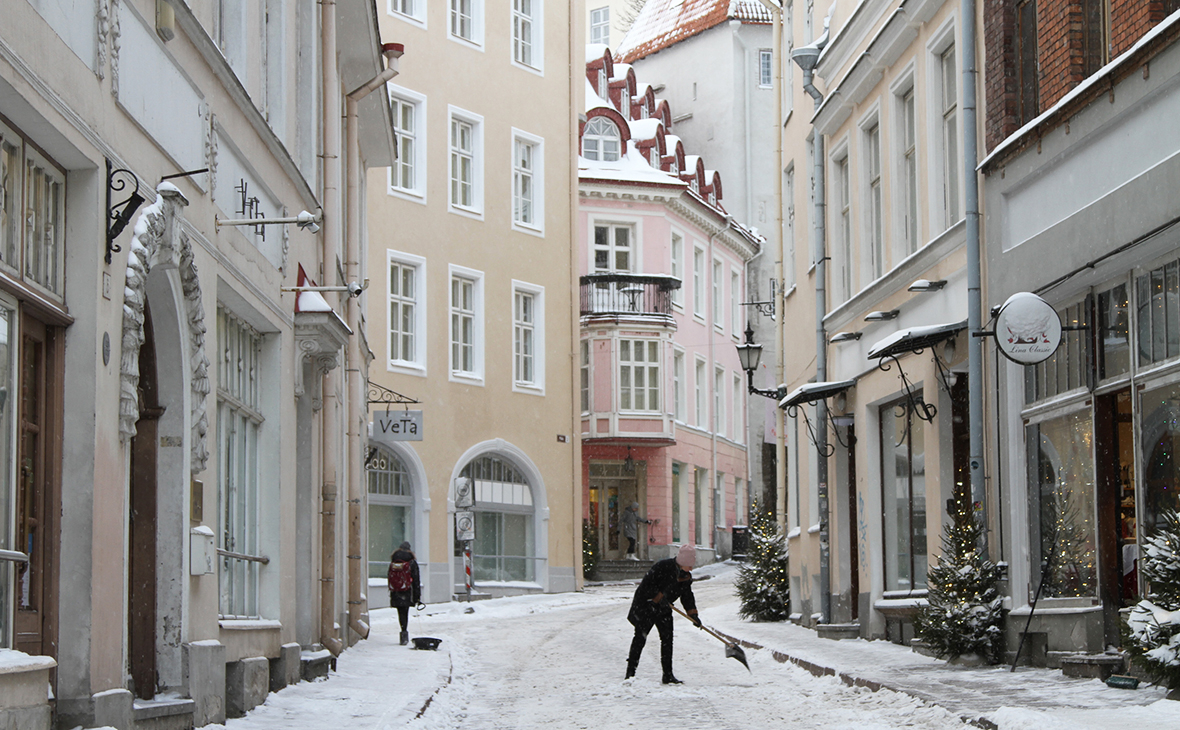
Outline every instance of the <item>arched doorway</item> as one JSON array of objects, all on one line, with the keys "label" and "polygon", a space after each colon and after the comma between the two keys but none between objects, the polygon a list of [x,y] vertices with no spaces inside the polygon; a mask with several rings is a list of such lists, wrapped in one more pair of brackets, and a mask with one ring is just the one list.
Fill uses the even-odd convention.
[{"label": "arched doorway", "polygon": [[413,481],[409,471],[401,458],[390,449],[381,445],[373,445],[368,465],[368,550],[369,578],[381,579],[386,577],[386,569],[392,553],[403,541],[415,542],[413,526]]},{"label": "arched doorway", "polygon": [[[468,462],[459,475],[473,480],[475,499],[475,539],[473,547],[473,577],[476,582],[537,582],[536,543],[533,490],[525,474],[510,461],[497,454],[484,454]],[[463,547],[459,540],[455,540],[455,554],[461,557]]]}]

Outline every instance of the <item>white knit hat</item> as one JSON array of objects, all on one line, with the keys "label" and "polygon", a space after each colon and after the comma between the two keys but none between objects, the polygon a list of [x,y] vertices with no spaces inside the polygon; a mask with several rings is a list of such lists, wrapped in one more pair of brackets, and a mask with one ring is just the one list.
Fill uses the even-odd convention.
[{"label": "white knit hat", "polygon": [[695,547],[691,544],[685,544],[680,547],[676,557],[676,563],[682,568],[686,570],[690,570],[695,566],[696,554]]}]

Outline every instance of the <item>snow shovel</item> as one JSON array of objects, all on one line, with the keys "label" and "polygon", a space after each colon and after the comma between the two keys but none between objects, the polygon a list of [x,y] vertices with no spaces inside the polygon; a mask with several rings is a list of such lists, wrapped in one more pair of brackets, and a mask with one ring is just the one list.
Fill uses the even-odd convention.
[{"label": "snow shovel", "polygon": [[[728,658],[734,658],[744,665],[748,671],[752,671],[749,666],[747,660],[744,650],[735,642],[731,642],[711,629],[699,623],[698,627],[706,632],[726,645],[725,656]],[[679,608],[674,604],[670,604],[673,610],[691,621],[691,617],[685,612]]]}]

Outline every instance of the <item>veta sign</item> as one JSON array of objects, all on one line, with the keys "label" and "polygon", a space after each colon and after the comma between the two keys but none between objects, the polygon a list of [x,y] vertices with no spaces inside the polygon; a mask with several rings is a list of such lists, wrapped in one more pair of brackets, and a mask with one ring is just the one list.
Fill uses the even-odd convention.
[{"label": "veta sign", "polygon": [[407,410],[405,411],[393,411],[379,412],[375,414],[373,424],[373,436],[379,440],[392,441],[423,441],[423,410]]},{"label": "veta sign", "polygon": [[1053,355],[1061,341],[1062,327],[1060,317],[1054,308],[1039,296],[1029,292],[1019,292],[1012,295],[1001,308],[996,320],[995,337],[1001,353],[1014,362],[1024,365],[1036,364],[1044,361]]}]

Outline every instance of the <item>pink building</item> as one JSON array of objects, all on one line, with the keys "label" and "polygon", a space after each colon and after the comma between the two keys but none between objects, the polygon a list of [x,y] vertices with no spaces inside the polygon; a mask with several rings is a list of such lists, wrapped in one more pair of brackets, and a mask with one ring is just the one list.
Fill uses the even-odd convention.
[{"label": "pink building", "polygon": [[619,530],[623,509],[634,501],[640,504],[639,515],[654,522],[639,525],[638,558],[654,560],[672,555],[684,542],[697,545],[700,564],[730,555],[732,525],[746,525],[749,502],[745,377],[735,352],[746,323],[746,263],[759,252],[761,237],[734,220],[723,208],[721,176],[695,155],[686,155],[682,142],[671,133],[671,110],[649,84],[638,84],[632,67],[614,61],[606,46],[590,45],[587,53],[584,119],[580,131],[578,232],[580,236],[581,394],[585,519],[596,528],[603,560],[623,559],[629,544]]}]

